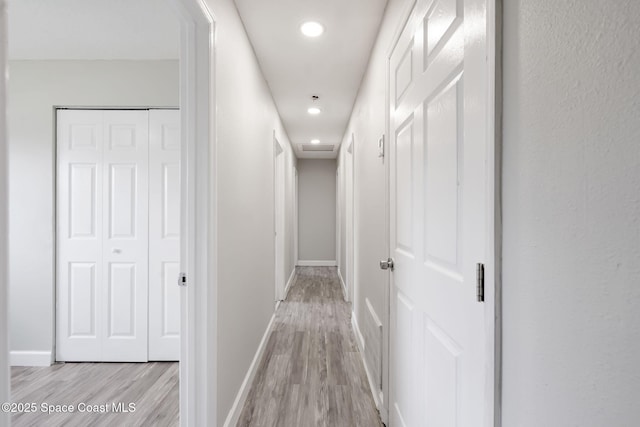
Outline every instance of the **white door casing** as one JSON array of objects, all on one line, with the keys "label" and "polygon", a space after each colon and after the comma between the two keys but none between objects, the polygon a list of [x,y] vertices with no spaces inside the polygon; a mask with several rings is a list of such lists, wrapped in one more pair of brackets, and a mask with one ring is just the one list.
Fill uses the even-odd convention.
[{"label": "white door casing", "polygon": [[58,238],[57,361],[147,361],[148,237],[148,111],[82,111],[58,110],[58,171],[57,198]]},{"label": "white door casing", "polygon": [[298,249],[299,243],[298,239],[299,231],[299,218],[298,220],[299,212],[298,206],[299,200],[298,190],[299,186],[299,178],[297,168],[294,167],[293,192],[293,235],[294,237],[293,241],[294,245],[293,252],[293,263],[294,269],[298,264],[299,258]]},{"label": "white door casing", "polygon": [[[343,203],[342,190],[342,175],[340,171],[341,166],[338,166],[336,170],[336,260],[337,272],[341,275],[342,262],[341,261],[341,247],[342,225],[342,207]],[[347,298],[345,293],[345,295],[345,301]]]},{"label": "white door casing", "polygon": [[[9,386],[10,384],[8,327],[8,273],[7,269],[8,243],[8,204],[4,201],[8,200],[8,158],[8,146],[6,119],[7,101],[7,47],[7,6],[5,0],[0,0],[0,69],[2,73],[0,84],[0,198],[3,202],[0,206],[0,402],[8,402],[10,398]],[[1,412],[0,417],[0,425],[9,425],[9,413]]]},{"label": "white door casing", "polygon": [[355,137],[352,133],[345,157],[345,196],[346,204],[345,208],[346,224],[346,270],[345,279],[347,290],[347,300],[354,303],[354,249],[355,245],[354,222],[354,151]]},{"label": "white door casing", "polygon": [[389,152],[390,248],[396,269],[390,274],[390,396],[389,417],[391,426],[493,426],[493,385],[491,352],[488,348],[493,341],[493,328],[487,321],[487,305],[476,300],[476,264],[493,261],[488,245],[490,201],[489,181],[493,178],[487,167],[492,143],[488,132],[493,111],[489,104],[489,75],[492,69],[487,61],[487,0],[418,0],[389,57]]},{"label": "white door casing", "polygon": [[285,235],[285,213],[286,209],[285,204],[285,156],[283,148],[278,140],[274,137],[274,225],[275,247],[275,301],[284,300],[285,283],[286,279],[285,266],[285,243],[284,239]]},{"label": "white door casing", "polygon": [[149,111],[149,289],[149,360],[178,361],[180,356],[180,290],[177,284],[180,269],[180,110],[155,109]]}]

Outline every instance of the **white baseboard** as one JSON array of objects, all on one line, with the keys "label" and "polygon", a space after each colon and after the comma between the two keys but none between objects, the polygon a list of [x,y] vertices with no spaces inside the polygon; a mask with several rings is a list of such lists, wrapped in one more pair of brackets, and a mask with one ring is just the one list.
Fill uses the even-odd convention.
[{"label": "white baseboard", "polygon": [[295,279],[296,274],[296,270],[295,265],[292,271],[285,287],[284,294],[284,299],[286,300],[289,290]]},{"label": "white baseboard", "polygon": [[[229,427],[236,426],[239,420],[240,415],[259,366],[275,319],[276,314],[275,312],[271,318],[264,334],[255,355],[237,395],[232,407],[229,412],[224,424],[224,427]],[[279,307],[279,301],[275,308]]]},{"label": "white baseboard", "polygon": [[51,351],[10,351],[10,366],[37,366],[42,367],[51,366],[53,362],[52,353]]},{"label": "white baseboard", "polygon": [[353,331],[356,337],[356,341],[358,345],[358,347],[362,355],[364,352],[364,348],[365,344],[363,336],[360,331],[355,312],[351,312],[351,320]]},{"label": "white baseboard", "polygon": [[345,301],[348,301],[347,294],[346,284],[341,274],[340,269],[338,269],[337,272],[338,272],[338,276],[342,286],[343,293],[343,297]]},{"label": "white baseboard", "polygon": [[337,266],[337,262],[334,260],[299,260],[297,264],[299,266],[328,266],[333,267]]},{"label": "white baseboard", "polygon": [[355,313],[353,311],[351,316],[352,322],[352,326],[360,352],[359,352],[362,362],[364,366],[366,375],[368,380],[370,389],[372,392],[376,406],[381,413],[384,409],[383,407],[382,396],[378,393],[374,391],[378,389],[377,388],[376,382],[373,378],[364,356],[364,352],[365,344],[363,336],[360,330],[357,322]]}]

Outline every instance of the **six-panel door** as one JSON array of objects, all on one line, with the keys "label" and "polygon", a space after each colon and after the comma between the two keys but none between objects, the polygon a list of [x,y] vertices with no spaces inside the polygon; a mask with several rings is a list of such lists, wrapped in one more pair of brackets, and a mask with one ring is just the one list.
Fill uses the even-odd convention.
[{"label": "six-panel door", "polygon": [[391,345],[390,420],[392,426],[483,426],[486,420],[486,363],[484,306],[476,301],[475,267],[477,262],[484,262],[486,240],[486,144],[487,136],[486,11],[484,0],[418,0],[390,58],[390,227],[392,256],[395,260],[395,269],[391,275]]}]

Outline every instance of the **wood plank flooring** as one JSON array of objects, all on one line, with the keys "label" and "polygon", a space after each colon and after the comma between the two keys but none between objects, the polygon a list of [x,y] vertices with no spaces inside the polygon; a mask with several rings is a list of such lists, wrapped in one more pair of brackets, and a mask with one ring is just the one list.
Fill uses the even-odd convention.
[{"label": "wood plank flooring", "polygon": [[239,419],[238,426],[243,427],[282,426],[287,427],[374,427],[382,425],[369,386],[350,322],[351,305],[344,301],[341,285],[335,267],[298,267],[295,281],[290,290],[287,299],[280,305],[259,367]]},{"label": "wood plank flooring", "polygon": [[[34,413],[22,413],[12,415],[12,426],[134,426],[177,426],[179,422],[179,405],[178,362],[152,362],[150,363],[75,363],[57,364],[50,367],[11,367],[12,387],[12,402],[21,403],[36,403],[38,411]],[[123,413],[78,413],[54,413],[50,414],[40,411],[40,405],[44,403],[51,405],[74,405],[76,409],[80,403],[95,405],[110,405],[114,403],[135,404],[135,412]]]}]

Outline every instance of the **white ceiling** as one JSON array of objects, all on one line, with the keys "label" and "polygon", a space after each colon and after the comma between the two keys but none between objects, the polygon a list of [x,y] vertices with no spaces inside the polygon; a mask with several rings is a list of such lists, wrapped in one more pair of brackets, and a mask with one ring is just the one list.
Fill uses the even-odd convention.
[{"label": "white ceiling", "polygon": [[177,59],[179,55],[179,23],[166,0],[9,0],[9,59]]},{"label": "white ceiling", "polygon": [[[374,42],[387,0],[235,0],[237,6],[297,156],[303,158],[335,158]],[[177,59],[179,55],[179,24],[166,0],[9,0],[9,58],[17,59]],[[325,33],[314,40],[303,36],[298,29],[306,20],[316,20],[324,25]],[[334,147],[331,152],[302,152],[302,145],[316,138]],[[321,97],[316,103],[324,111],[319,116],[310,116],[306,110],[312,104],[311,95]]]},{"label": "white ceiling", "polygon": [[[387,0],[235,0],[238,9],[276,103],[288,134],[299,158],[334,158],[346,128],[356,95],[374,43]],[[319,21],[325,28],[324,34],[314,40],[303,36],[299,30],[300,25],[307,20]],[[321,153],[301,152],[301,145],[315,138],[320,139],[321,143],[334,145],[334,151]],[[320,97],[316,103],[324,111],[318,116],[310,116],[306,109],[312,104],[311,97],[314,93]]]}]

